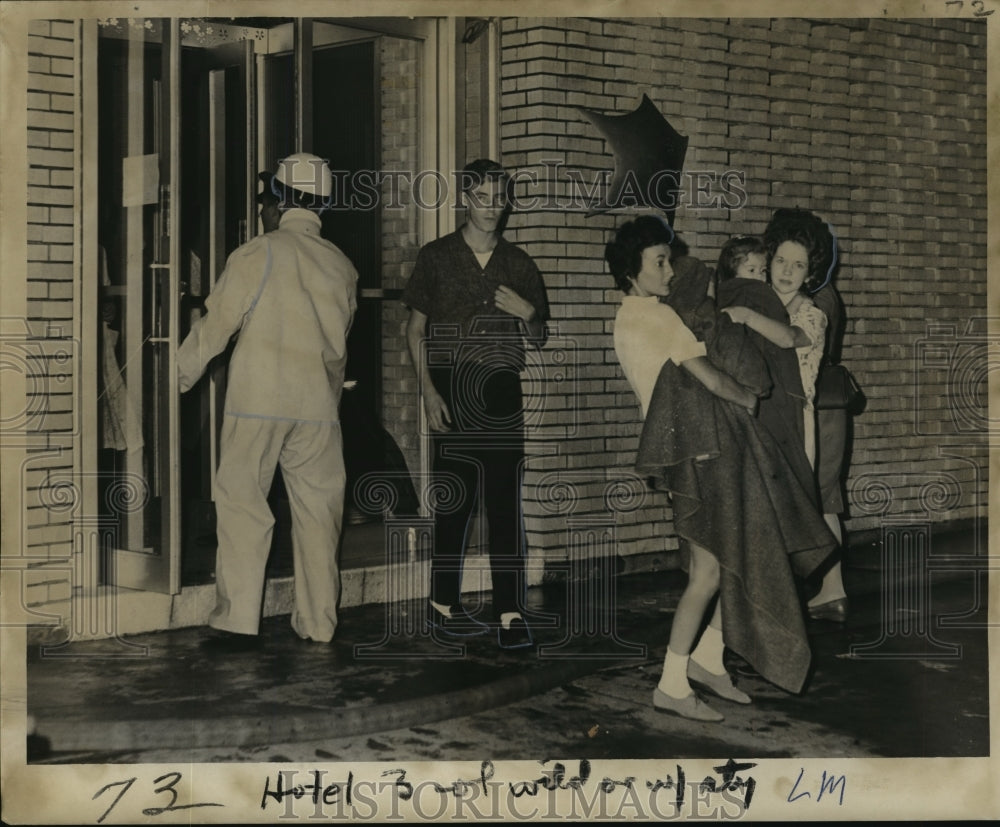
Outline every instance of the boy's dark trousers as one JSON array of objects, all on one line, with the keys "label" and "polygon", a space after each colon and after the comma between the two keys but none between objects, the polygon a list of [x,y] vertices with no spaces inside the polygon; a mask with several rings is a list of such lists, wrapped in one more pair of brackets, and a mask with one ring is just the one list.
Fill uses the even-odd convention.
[{"label": "boy's dark trousers", "polygon": [[493,598],[493,613],[497,621],[502,613],[522,611],[524,585],[524,540],[521,492],[524,459],[523,410],[520,375],[515,371],[497,363],[467,362],[455,367],[431,368],[432,381],[448,407],[452,421],[450,432],[431,434],[432,471],[438,496],[431,499],[435,512],[435,533],[431,567],[431,600],[447,606],[459,606],[463,562],[476,505],[485,505]]}]

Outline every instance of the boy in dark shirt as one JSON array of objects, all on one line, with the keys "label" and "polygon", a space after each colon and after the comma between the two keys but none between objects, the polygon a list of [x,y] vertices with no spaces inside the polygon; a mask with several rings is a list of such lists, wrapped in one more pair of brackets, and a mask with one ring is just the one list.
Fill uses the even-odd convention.
[{"label": "boy in dark shirt", "polygon": [[454,635],[484,634],[489,628],[463,611],[460,594],[462,566],[472,514],[480,496],[486,507],[494,609],[499,645],[507,649],[532,645],[531,633],[520,612],[523,600],[525,547],[520,499],[524,457],[523,410],[520,373],[524,366],[524,340],[539,348],[544,342],[548,308],[544,285],[536,265],[526,253],[502,238],[501,232],[509,210],[509,176],[497,162],[478,159],[463,169],[460,186],[467,217],[464,226],[422,248],[402,298],[410,310],[407,340],[431,435],[432,471],[440,480],[456,482],[455,501],[441,504],[436,513],[428,621],[433,627]]}]

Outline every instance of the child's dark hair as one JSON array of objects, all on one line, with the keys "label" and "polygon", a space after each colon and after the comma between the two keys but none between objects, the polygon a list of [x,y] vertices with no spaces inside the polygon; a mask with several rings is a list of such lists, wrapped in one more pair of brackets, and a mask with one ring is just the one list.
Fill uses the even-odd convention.
[{"label": "child's dark hair", "polygon": [[623,292],[628,293],[632,286],[632,279],[638,275],[642,266],[642,252],[647,248],[661,244],[670,245],[674,238],[674,233],[664,219],[651,215],[646,215],[627,222],[618,229],[613,240],[607,243],[605,249],[605,257],[617,287]]},{"label": "child's dark hair", "polygon": [[834,239],[829,227],[823,220],[808,210],[781,208],[774,213],[764,232],[764,240],[768,256],[768,268],[777,248],[786,241],[792,241],[802,245],[808,253],[808,274],[802,286],[807,292],[813,292],[821,286],[826,279],[834,258]]},{"label": "child's dark hair", "polygon": [[738,269],[744,260],[751,254],[758,254],[767,255],[767,251],[763,240],[757,236],[742,235],[731,238],[724,245],[720,253],[716,271],[717,277],[721,282],[736,277]]}]

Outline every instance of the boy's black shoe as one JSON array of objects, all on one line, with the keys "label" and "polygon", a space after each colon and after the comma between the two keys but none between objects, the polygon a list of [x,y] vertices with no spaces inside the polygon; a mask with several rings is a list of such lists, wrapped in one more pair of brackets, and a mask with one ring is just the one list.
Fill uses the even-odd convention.
[{"label": "boy's black shoe", "polygon": [[255,635],[235,633],[221,630],[213,630],[211,634],[200,641],[200,650],[213,654],[232,654],[255,651],[260,649],[262,645],[260,637]]},{"label": "boy's black shoe", "polygon": [[505,629],[501,624],[498,628],[498,644],[501,648],[510,649],[525,648],[533,645],[533,640],[528,626],[522,618],[518,617],[511,620],[510,627]]},{"label": "boy's black shoe", "polygon": [[428,604],[428,615],[427,622],[430,627],[435,628],[449,635],[461,637],[482,635],[489,631],[489,627],[467,614],[461,606],[450,607],[450,617],[442,614],[432,605]]}]

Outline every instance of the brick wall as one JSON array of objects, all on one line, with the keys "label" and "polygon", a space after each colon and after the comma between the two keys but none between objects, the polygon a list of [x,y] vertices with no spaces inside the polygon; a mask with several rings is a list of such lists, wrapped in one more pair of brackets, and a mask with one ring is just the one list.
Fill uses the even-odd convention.
[{"label": "brick wall", "polygon": [[[419,46],[413,41],[387,36],[380,38],[381,96],[381,170],[395,172],[418,170],[418,94]],[[408,312],[398,300],[383,302],[383,422],[402,449],[412,475],[419,470],[418,404],[417,385],[408,355],[405,333]],[[401,290],[411,274],[419,248],[418,216],[407,186],[401,183],[396,199],[403,209],[382,208],[383,247],[382,276],[384,290]],[[389,202],[389,183],[383,189],[383,203]]]},{"label": "brick wall", "polygon": [[25,608],[50,616],[68,617],[74,563],[72,518],[75,505],[73,448],[77,433],[74,394],[78,352],[73,334],[77,227],[75,216],[77,162],[75,133],[77,96],[77,24],[71,21],[32,21],[28,29],[27,139],[28,175],[27,202],[27,293],[25,354],[28,362],[27,401],[27,450],[22,472],[25,505],[23,553],[33,559],[24,586]]},{"label": "brick wall", "polygon": [[[978,20],[624,20],[520,18],[502,21],[501,142],[504,164],[538,176],[524,191],[569,198],[573,192],[564,169],[578,169],[585,183],[613,164],[604,141],[574,107],[583,106],[607,112],[629,112],[646,92],[673,126],[689,138],[686,172],[742,171],[747,202],[738,209],[682,203],[674,224],[694,254],[714,264],[720,245],[732,234],[761,231],[774,208],[807,206],[830,222],[839,236],[842,266],[836,279],[848,316],[843,357],[867,392],[868,408],[856,419],[849,481],[850,530],[876,527],[885,513],[942,521],[976,517],[986,504],[985,345],[966,325],[986,313],[985,26]],[[534,257],[544,273],[558,331],[569,339],[578,367],[574,383],[557,386],[558,366],[543,369],[546,410],[533,434],[534,448],[526,492],[530,544],[535,551],[559,549],[565,534],[565,513],[597,516],[606,512],[607,475],[623,477],[631,498],[616,519],[623,554],[676,546],[663,497],[645,495],[628,479],[640,429],[637,406],[614,356],[610,333],[619,298],[602,259],[603,245],[621,219],[544,206],[514,216],[509,235]],[[575,506],[552,508],[550,498],[554,472],[574,481]],[[928,338],[929,324],[944,328]]]}]

